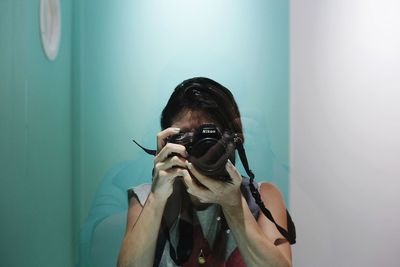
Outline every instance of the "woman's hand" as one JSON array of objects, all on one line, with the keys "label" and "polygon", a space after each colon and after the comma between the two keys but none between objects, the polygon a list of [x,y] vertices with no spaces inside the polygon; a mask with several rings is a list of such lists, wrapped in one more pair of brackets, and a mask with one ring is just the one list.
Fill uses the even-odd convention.
[{"label": "woman's hand", "polygon": [[166,138],[175,134],[179,133],[180,129],[178,128],[168,128],[160,132],[157,136],[157,154],[154,160],[154,170],[152,186],[152,192],[156,198],[163,200],[167,200],[173,191],[173,185],[176,177],[185,175],[182,173],[186,169],[185,160],[187,156],[186,148],[182,145],[170,143],[165,142]]},{"label": "woman's hand", "polygon": [[[183,173],[184,181],[187,187],[187,192],[192,195],[198,198],[201,203],[215,203],[227,208],[241,204],[241,197],[240,186],[242,181],[242,177],[233,164],[232,164],[229,159],[225,166],[226,169],[231,178],[231,182],[222,182],[204,175],[199,172],[190,162],[186,162],[186,165],[195,178],[193,179],[187,170],[184,170]],[[193,180],[196,179],[201,185],[198,184]]]}]

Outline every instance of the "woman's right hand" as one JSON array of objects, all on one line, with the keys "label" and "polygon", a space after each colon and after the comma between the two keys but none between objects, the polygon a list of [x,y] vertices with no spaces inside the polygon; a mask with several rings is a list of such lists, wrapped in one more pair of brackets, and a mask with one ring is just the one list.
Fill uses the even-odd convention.
[{"label": "woman's right hand", "polygon": [[166,143],[166,139],[170,136],[177,134],[181,129],[170,127],[160,132],[157,136],[157,154],[154,159],[154,170],[152,186],[152,192],[156,198],[166,201],[173,191],[173,185],[176,177],[183,176],[183,172],[186,168],[185,161],[187,157],[187,153],[186,148],[182,145],[171,143]]}]

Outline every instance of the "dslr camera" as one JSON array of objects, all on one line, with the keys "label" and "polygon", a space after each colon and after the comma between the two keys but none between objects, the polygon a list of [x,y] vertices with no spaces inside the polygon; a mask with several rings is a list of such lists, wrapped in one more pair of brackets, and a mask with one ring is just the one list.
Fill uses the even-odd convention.
[{"label": "dslr camera", "polygon": [[228,159],[233,163],[235,162],[235,151],[237,142],[242,141],[237,134],[233,134],[228,131],[222,133],[216,125],[212,124],[203,124],[193,132],[181,132],[171,136],[165,140],[169,143],[181,144],[185,147],[188,153],[188,161],[192,163],[199,172],[214,179],[226,182],[232,181],[225,168],[225,165]]}]

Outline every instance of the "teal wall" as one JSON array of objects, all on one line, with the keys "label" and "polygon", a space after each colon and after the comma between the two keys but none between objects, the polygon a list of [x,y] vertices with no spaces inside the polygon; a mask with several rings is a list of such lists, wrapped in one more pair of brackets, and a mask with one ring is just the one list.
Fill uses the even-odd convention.
[{"label": "teal wall", "polygon": [[54,62],[48,61],[42,50],[39,32],[39,0],[32,1],[18,0],[0,0],[0,7],[0,165],[0,209],[1,213],[0,228],[0,266],[72,266],[71,176],[71,26],[71,2],[62,0],[62,38],[59,56]]},{"label": "teal wall", "polygon": [[288,1],[247,1],[211,0],[193,1],[181,0],[133,1],[129,0],[111,1],[83,0],[79,2],[78,26],[74,33],[79,63],[74,89],[76,93],[74,100],[79,100],[74,104],[79,110],[79,121],[74,121],[74,127],[79,144],[74,143],[78,158],[73,159],[75,179],[79,182],[79,193],[73,198],[80,199],[80,218],[75,222],[81,225],[81,264],[101,267],[115,264],[126,221],[124,217],[126,206],[126,187],[151,181],[152,158],[146,155],[130,141],[135,138],[147,147],[155,147],[155,135],[159,130],[159,119],[160,113],[175,86],[185,79],[197,76],[205,76],[214,79],[229,88],[235,96],[242,113],[246,137],[246,148],[250,164],[258,181],[270,181],[278,185],[287,200],[288,192],[288,7]]},{"label": "teal wall", "polygon": [[[0,266],[72,266],[78,259],[78,237],[80,241],[81,258],[92,250],[101,254],[103,247],[90,248],[91,232],[98,223],[106,230],[92,239],[116,240],[109,261],[113,263],[125,219],[121,215],[126,204],[125,186],[149,181],[152,160],[131,143],[131,137],[150,147],[154,146],[155,135],[159,130],[159,115],[174,87],[183,80],[195,76],[206,76],[214,79],[232,90],[242,111],[246,137],[246,146],[251,166],[259,181],[271,181],[278,185],[287,199],[288,185],[288,1],[230,1],[226,0],[182,1],[173,0],[153,1],[102,1],[90,0],[62,1],[62,33],[60,53],[55,61],[49,62],[42,51],[39,33],[39,1],[1,0],[0,5],[0,177],[0,201],[2,216],[1,225]],[[115,176],[119,177],[118,192],[121,196],[118,216],[108,219],[95,213],[97,200],[105,193],[113,192],[110,187]],[[108,223],[114,228],[108,228],[100,223]]]},{"label": "teal wall", "polygon": [[[174,87],[184,79],[195,76],[206,76],[214,79],[231,89],[236,97],[243,114],[251,165],[260,180],[269,180],[278,184],[287,196],[288,134],[288,1],[253,1],[251,5],[245,1],[212,0],[200,1],[140,1],[120,0],[117,5],[112,1],[85,0],[79,5],[82,11],[79,30],[80,42],[80,87],[79,94],[81,113],[79,126],[81,141],[80,146],[81,156],[80,163],[82,214],[86,214],[99,183],[107,170],[122,160],[144,157],[143,153],[132,144],[131,138],[135,137],[148,146],[154,146],[155,135],[159,130],[159,115]],[[150,177],[132,177],[133,184],[149,181]]]}]

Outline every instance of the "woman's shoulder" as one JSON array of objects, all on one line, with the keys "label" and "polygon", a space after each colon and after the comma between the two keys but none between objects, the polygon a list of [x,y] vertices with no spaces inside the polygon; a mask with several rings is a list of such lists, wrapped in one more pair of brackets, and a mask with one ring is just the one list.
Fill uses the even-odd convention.
[{"label": "woman's shoulder", "polygon": [[[286,208],[283,195],[277,186],[271,183],[265,182],[267,183],[261,183],[259,191],[260,191],[261,198],[264,203],[266,208],[270,211],[273,217],[278,224],[286,229],[288,224],[288,220]],[[279,237],[281,236],[275,227],[274,227],[268,229],[274,229],[272,236]],[[267,223],[272,225],[272,221]]]},{"label": "woman's shoulder", "polygon": [[134,197],[138,200],[141,205],[145,205],[144,204],[151,190],[151,184],[149,183],[145,183],[129,188],[128,191],[128,200],[129,200],[133,197]]},{"label": "woman's shoulder", "polygon": [[[280,199],[280,197],[283,201],[283,196],[281,192],[277,186],[272,183],[268,182],[257,182],[256,187],[260,193],[264,201],[265,200],[264,198],[269,199],[267,200]],[[250,189],[248,189],[250,186],[250,182],[249,178],[244,177],[242,181],[242,187],[242,191],[244,191],[243,189],[247,189],[250,193]]]},{"label": "woman's shoulder", "polygon": [[260,184],[259,182],[260,191],[270,194],[274,196],[278,196],[282,197],[282,194],[278,187],[272,183],[268,182],[261,182]]},{"label": "woman's shoulder", "polygon": [[259,184],[259,189],[262,200],[263,200],[267,207],[271,205],[275,206],[277,205],[281,207],[279,208],[285,207],[283,195],[277,186],[272,183],[268,182],[263,182]]}]

